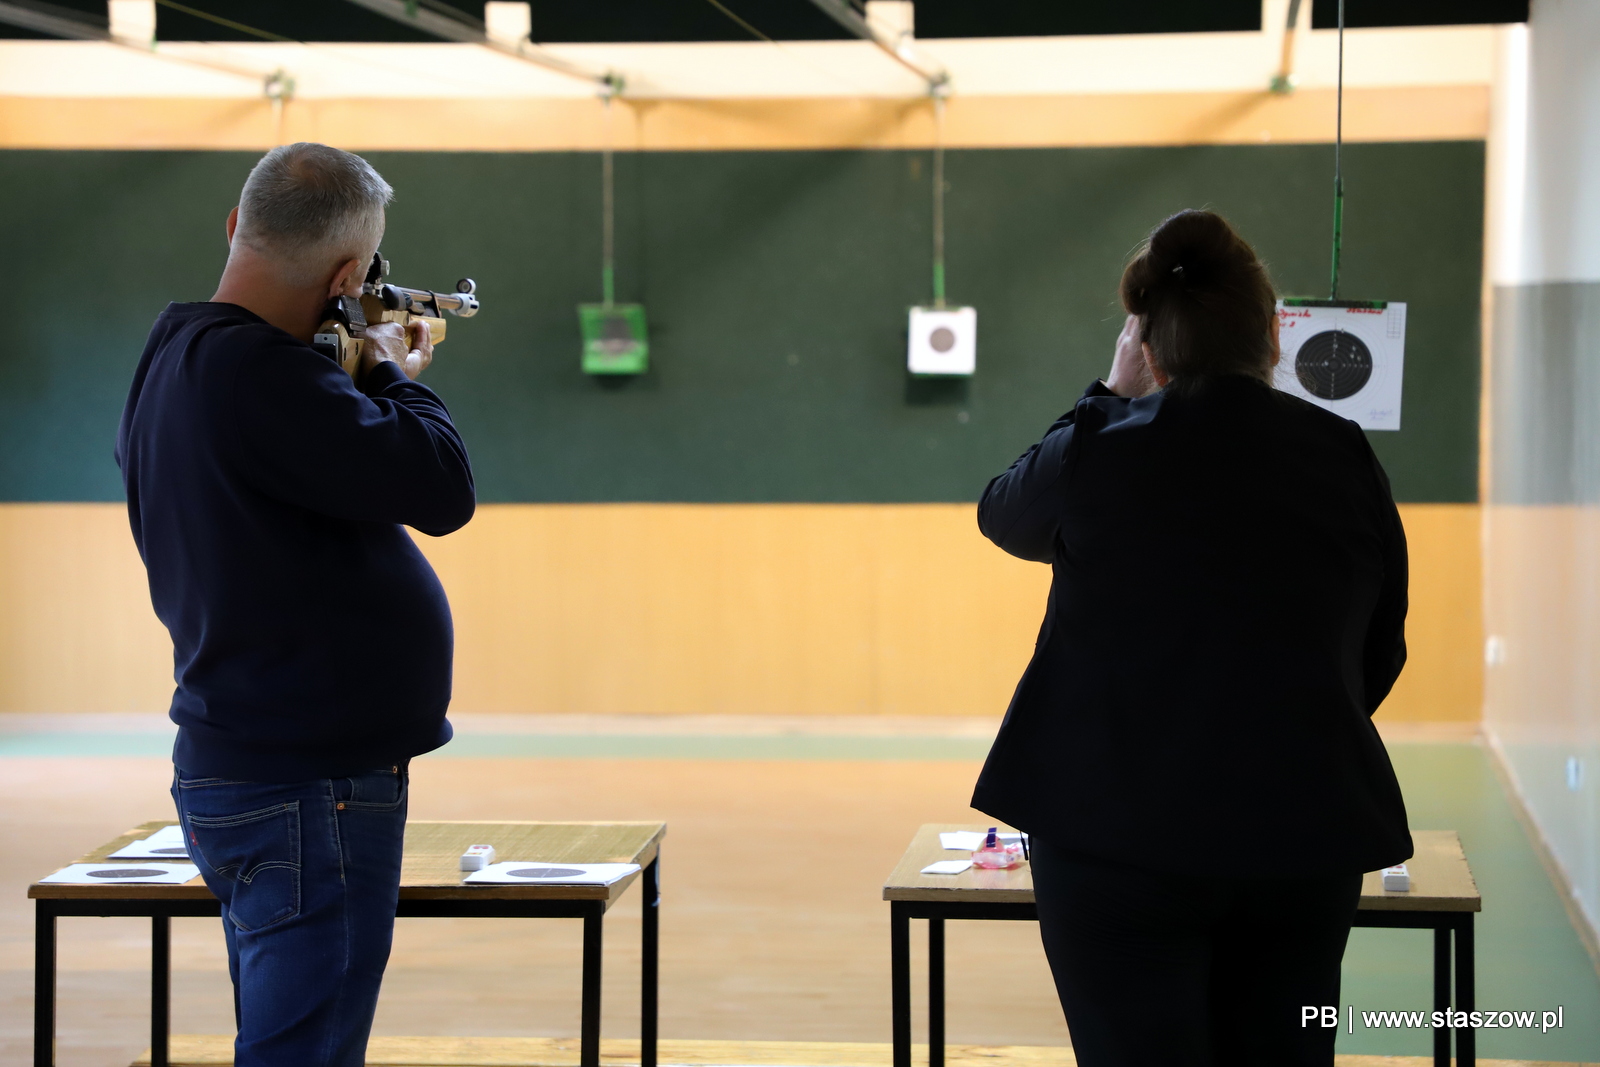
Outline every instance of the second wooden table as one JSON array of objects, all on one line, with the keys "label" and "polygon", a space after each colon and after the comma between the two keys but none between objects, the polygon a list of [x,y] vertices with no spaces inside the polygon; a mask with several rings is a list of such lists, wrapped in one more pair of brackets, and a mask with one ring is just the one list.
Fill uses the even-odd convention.
[{"label": "second wooden table", "polygon": [[[978,825],[930,824],[923,825],[883,887],[883,899],[891,903],[892,1017],[895,1067],[911,1067],[910,919],[927,919],[929,928],[929,1067],[944,1067],[944,920],[1037,920],[1031,871],[1027,865],[1011,870],[968,870],[956,876],[923,875],[920,871],[932,862],[961,855],[942,849],[940,832],[987,829]],[[1361,927],[1418,928],[1434,930],[1434,1009],[1471,1013],[1475,1006],[1474,917],[1482,902],[1456,833],[1449,831],[1413,831],[1416,856],[1407,861],[1413,883],[1410,892],[1384,892],[1378,873],[1366,874],[1354,926]],[[1435,1067],[1449,1067],[1453,1034],[1458,1067],[1472,1067],[1475,1062],[1475,1030],[1435,1027],[1434,1036]],[[1269,883],[1260,892],[1275,891]]]}]

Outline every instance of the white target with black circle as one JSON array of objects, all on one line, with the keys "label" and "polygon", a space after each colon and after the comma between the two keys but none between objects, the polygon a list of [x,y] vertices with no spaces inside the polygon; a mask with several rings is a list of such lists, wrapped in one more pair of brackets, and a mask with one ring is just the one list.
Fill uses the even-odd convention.
[{"label": "white target with black circle", "polygon": [[914,375],[939,376],[971,376],[975,371],[976,337],[976,311],[973,307],[943,308],[913,307],[910,311],[908,331],[908,370]]},{"label": "white target with black circle", "polygon": [[1406,305],[1392,301],[1385,306],[1313,306],[1280,300],[1278,310],[1281,357],[1273,379],[1276,387],[1376,431],[1400,429]]},{"label": "white target with black circle", "polygon": [[639,864],[621,863],[566,863],[523,860],[519,861],[502,861],[466,875],[461,881],[466,884],[586,885],[610,885],[641,870]]},{"label": "white target with black circle", "polygon": [[191,863],[151,862],[142,863],[105,860],[92,863],[74,863],[38,880],[40,883],[81,885],[94,884],[182,884],[199,876],[199,868]]}]

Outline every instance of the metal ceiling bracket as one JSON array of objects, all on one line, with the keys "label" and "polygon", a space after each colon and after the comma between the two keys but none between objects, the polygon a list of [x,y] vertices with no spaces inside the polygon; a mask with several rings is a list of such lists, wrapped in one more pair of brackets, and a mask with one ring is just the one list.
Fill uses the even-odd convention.
[{"label": "metal ceiling bracket", "polygon": [[1295,39],[1303,0],[1290,0],[1288,8],[1286,24],[1283,32],[1280,62],[1278,71],[1271,80],[1269,88],[1274,94],[1285,95],[1293,92],[1295,87],[1293,64]]},{"label": "metal ceiling bracket", "polygon": [[938,65],[925,62],[904,42],[890,41],[877,32],[846,0],[812,0],[813,4],[839,25],[860,39],[871,42],[893,59],[926,82],[932,95],[943,97],[949,95],[951,79],[949,73]]}]

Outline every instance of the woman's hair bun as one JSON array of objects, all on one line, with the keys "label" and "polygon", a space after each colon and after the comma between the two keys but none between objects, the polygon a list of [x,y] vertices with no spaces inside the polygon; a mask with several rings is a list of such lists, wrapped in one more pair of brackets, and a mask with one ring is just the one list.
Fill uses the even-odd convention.
[{"label": "woman's hair bun", "polygon": [[1125,308],[1143,319],[1142,339],[1151,345],[1157,364],[1173,379],[1223,373],[1270,373],[1270,324],[1274,309],[1274,295],[1265,270],[1253,250],[1223,217],[1208,210],[1180,210],[1156,227],[1126,266],[1119,291]]},{"label": "woman's hair bun", "polygon": [[1201,286],[1232,269],[1246,268],[1257,261],[1254,253],[1225,220],[1214,212],[1199,210],[1184,210],[1167,219],[1151,233],[1140,253],[1129,266],[1137,275],[1142,288],[1148,290],[1168,287],[1187,288]]}]

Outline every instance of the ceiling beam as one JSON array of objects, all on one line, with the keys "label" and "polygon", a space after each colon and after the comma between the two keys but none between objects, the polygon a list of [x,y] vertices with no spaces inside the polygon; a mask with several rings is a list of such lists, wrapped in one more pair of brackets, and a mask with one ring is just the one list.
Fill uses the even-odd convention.
[{"label": "ceiling beam", "polygon": [[558,57],[528,42],[513,45],[489,37],[482,24],[464,15],[458,17],[432,9],[412,0],[348,0],[355,5],[432,36],[456,42],[481,45],[563,75],[595,83],[606,96],[621,92],[624,84],[623,77],[612,71],[596,72]]},{"label": "ceiling beam", "polygon": [[148,47],[111,35],[108,21],[51,4],[30,0],[19,3],[12,0],[0,0],[0,23],[19,27],[63,39],[106,42],[166,61],[174,61],[248,79],[262,86],[264,96],[276,100],[292,95],[293,80],[282,69],[266,74],[210,59],[168,53],[158,50],[152,41]]},{"label": "ceiling beam", "polygon": [[0,22],[9,25],[60,38],[79,40],[111,40],[107,22],[66,9],[44,4],[21,4],[0,0]]}]

